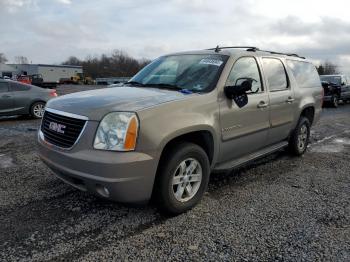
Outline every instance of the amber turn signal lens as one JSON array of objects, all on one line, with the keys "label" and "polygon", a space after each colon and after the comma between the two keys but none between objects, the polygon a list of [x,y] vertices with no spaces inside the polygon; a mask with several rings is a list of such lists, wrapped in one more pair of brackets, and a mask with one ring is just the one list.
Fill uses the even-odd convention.
[{"label": "amber turn signal lens", "polygon": [[124,150],[134,150],[136,146],[136,142],[138,129],[138,122],[135,116],[130,121],[128,127],[126,137],[125,136]]}]

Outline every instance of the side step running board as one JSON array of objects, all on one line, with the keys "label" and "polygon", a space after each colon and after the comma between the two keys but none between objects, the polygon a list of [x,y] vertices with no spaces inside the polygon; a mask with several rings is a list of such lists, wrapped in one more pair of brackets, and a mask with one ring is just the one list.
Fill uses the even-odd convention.
[{"label": "side step running board", "polygon": [[235,168],[236,168],[256,159],[263,157],[279,150],[289,145],[287,141],[283,141],[283,142],[278,143],[251,154],[247,155],[243,157],[226,162],[218,164],[214,167],[213,171],[222,171],[229,170]]}]

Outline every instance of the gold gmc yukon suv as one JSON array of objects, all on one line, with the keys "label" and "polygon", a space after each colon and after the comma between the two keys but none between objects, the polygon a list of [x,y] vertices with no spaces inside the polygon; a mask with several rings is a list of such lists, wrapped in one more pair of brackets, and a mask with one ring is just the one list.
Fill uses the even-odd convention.
[{"label": "gold gmc yukon suv", "polygon": [[212,49],[177,53],[163,56],[153,61],[123,86],[83,92],[63,96],[48,101],[38,136],[40,157],[59,178],[78,189],[91,192],[101,197],[121,202],[134,203],[148,202],[152,195],[162,209],[173,214],[181,213],[193,207],[199,202],[207,188],[210,174],[216,171],[229,170],[255,159],[286,147],[295,155],[302,155],[307,148],[311,127],[319,117],[322,105],[323,91],[319,77],[314,65],[298,55],[264,51],[254,47],[217,47]]}]

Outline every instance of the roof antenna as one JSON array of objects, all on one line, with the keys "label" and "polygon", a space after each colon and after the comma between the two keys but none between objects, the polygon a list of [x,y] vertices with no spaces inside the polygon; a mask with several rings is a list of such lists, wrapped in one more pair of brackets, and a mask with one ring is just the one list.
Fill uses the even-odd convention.
[{"label": "roof antenna", "polygon": [[217,45],[214,51],[217,53],[220,52],[220,48],[219,45]]}]

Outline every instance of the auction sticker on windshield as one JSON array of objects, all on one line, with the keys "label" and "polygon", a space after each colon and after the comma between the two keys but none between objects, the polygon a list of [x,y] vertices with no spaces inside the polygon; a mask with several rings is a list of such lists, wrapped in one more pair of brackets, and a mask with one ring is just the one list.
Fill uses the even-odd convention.
[{"label": "auction sticker on windshield", "polygon": [[224,62],[223,61],[214,59],[210,59],[206,58],[201,60],[200,60],[199,64],[205,64],[209,65],[222,66],[220,65]]}]

